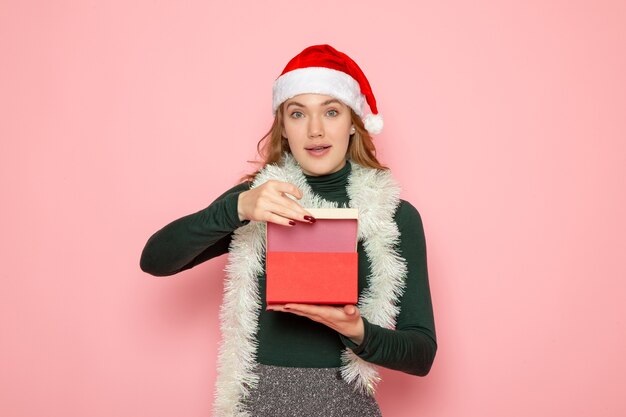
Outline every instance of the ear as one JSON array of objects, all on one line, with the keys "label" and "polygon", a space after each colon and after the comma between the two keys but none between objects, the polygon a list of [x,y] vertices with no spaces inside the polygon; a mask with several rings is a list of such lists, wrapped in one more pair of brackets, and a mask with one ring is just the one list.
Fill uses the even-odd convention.
[{"label": "ear", "polygon": [[281,129],[281,133],[282,137],[287,138],[286,131],[284,127],[284,125]]}]

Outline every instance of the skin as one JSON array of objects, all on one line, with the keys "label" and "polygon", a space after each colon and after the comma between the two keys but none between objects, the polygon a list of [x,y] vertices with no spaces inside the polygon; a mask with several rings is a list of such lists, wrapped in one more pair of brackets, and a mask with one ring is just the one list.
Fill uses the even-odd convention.
[{"label": "skin", "polygon": [[[327,175],[338,171],[345,166],[350,134],[354,133],[349,107],[330,96],[317,94],[301,94],[289,99],[285,102],[283,122],[283,136],[287,138],[292,153],[305,174],[314,176]],[[238,201],[238,212],[240,220],[266,221],[293,227],[299,222],[315,222],[310,213],[286,195],[294,197],[298,200],[302,198],[302,192],[292,184],[278,181],[269,181],[259,187],[240,193]],[[303,316],[328,326],[359,344],[363,341],[364,325],[358,308],[351,304],[342,307],[288,303],[290,304],[268,306],[268,310],[285,312]],[[329,147],[322,156],[317,156],[306,149],[321,145]]]},{"label": "skin", "polygon": [[[349,107],[332,97],[326,95],[312,94],[302,94],[285,101],[282,135],[287,138],[293,155],[300,165],[305,174],[317,176],[330,174],[338,171],[345,166],[350,134],[353,127]],[[321,157],[314,156],[306,149],[316,145],[330,146],[328,153]]]}]

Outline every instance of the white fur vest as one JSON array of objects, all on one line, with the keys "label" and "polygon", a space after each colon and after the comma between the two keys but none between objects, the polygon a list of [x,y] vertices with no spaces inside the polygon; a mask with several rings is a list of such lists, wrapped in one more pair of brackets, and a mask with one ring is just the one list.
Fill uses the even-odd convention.
[{"label": "white fur vest", "polygon": [[[257,384],[258,377],[255,373],[257,345],[256,336],[261,303],[258,287],[258,276],[264,273],[265,241],[265,223],[252,221],[234,232],[229,251],[223,302],[220,313],[222,340],[219,352],[214,415],[221,417],[248,416],[242,401]],[[349,161],[352,165],[347,187],[349,206],[359,210],[358,239],[363,241],[365,251],[370,263],[371,272],[367,279],[368,285],[360,295],[358,306],[363,317],[371,323],[388,328],[394,328],[399,310],[398,301],[403,292],[407,270],[405,260],[396,252],[400,236],[394,217],[399,201],[400,188],[389,172],[365,167]],[[311,190],[301,169],[291,154],[285,154],[282,164],[266,165],[255,178],[252,187],[257,187],[271,179],[292,183],[302,191],[303,196],[298,202],[305,208],[337,207],[337,203],[326,201]],[[371,395],[380,378],[375,365],[362,360],[348,348],[342,354],[342,375],[344,380],[354,384],[355,388]]]}]

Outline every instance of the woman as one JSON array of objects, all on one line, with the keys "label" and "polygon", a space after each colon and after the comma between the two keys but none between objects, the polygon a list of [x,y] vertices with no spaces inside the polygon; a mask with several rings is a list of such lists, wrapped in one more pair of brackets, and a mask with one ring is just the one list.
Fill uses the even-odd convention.
[{"label": "woman", "polygon": [[[150,237],[141,256],[141,269],[156,276],[172,275],[225,253],[229,253],[224,299],[220,315],[223,338],[220,350],[215,415],[379,416],[380,412],[373,395],[378,376],[375,364],[420,376],[429,373],[436,351],[436,339],[428,281],[425,240],[420,215],[411,204],[399,198],[399,189],[388,170],[377,161],[370,133],[378,133],[383,126],[369,83],[356,63],[346,55],[327,45],[316,45],[305,49],[288,63],[273,87],[273,108],[275,119],[261,152],[265,162],[261,169],[219,197],[205,209],[172,222]],[[290,304],[267,307],[265,300],[264,244],[266,221],[290,227],[304,227],[315,220],[306,208],[353,206],[359,210],[359,305],[333,306]],[[373,113],[362,120],[365,102]]]}]

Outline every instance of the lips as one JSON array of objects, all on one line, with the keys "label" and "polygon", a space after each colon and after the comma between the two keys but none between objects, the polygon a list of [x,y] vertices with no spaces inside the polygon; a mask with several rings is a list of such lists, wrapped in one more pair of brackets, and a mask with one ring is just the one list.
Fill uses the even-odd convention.
[{"label": "lips", "polygon": [[306,147],[305,148],[306,152],[312,157],[317,158],[323,158],[330,153],[330,148],[333,146],[326,144],[313,144]]},{"label": "lips", "polygon": [[331,147],[331,145],[313,145],[305,148],[306,150],[315,151],[321,151],[323,150]]}]

